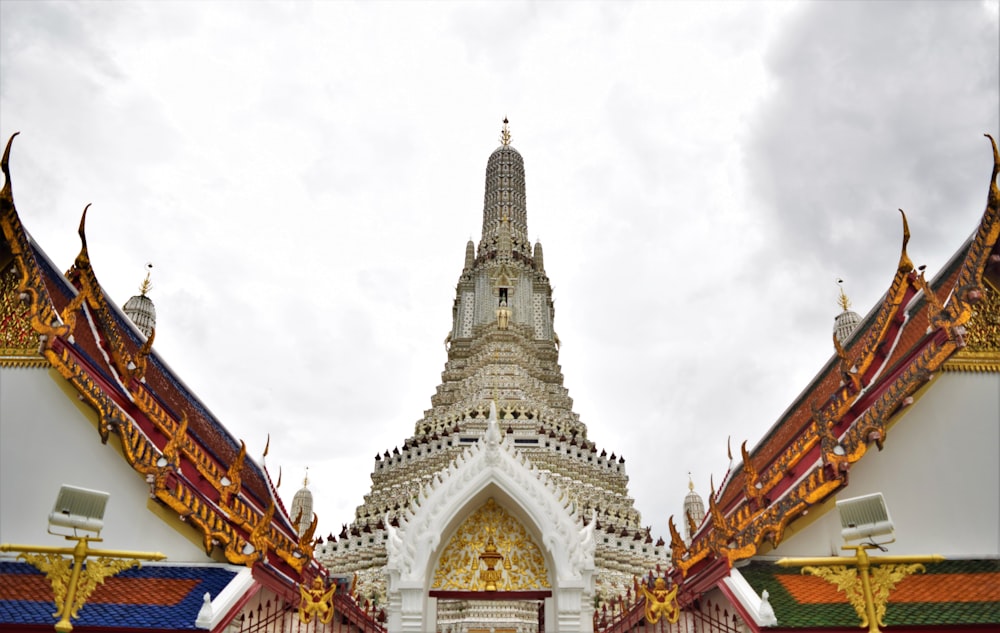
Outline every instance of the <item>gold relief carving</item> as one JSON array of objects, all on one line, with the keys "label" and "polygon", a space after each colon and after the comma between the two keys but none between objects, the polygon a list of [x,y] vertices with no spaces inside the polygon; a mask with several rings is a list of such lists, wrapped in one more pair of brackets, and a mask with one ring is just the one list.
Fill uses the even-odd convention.
[{"label": "gold relief carving", "polygon": [[[467,518],[448,542],[439,560],[432,585],[433,589],[468,591],[513,591],[550,588],[543,555],[521,524],[491,498]],[[499,572],[496,576],[484,572],[492,571]]]},{"label": "gold relief carving", "polygon": [[479,574],[480,581],[486,591],[497,591],[497,582],[501,581],[502,574],[502,570],[497,570],[495,566],[504,559],[504,556],[497,551],[492,534],[491,534],[482,553],[478,557],[486,564],[487,569],[481,570]]},{"label": "gold relief carving", "polygon": [[965,336],[966,347],[963,352],[973,352],[992,353],[996,356],[1000,355],[1000,293],[988,287],[983,288],[981,301],[977,304],[966,326],[967,332]]},{"label": "gold relief carving", "polygon": [[332,620],[334,615],[333,598],[336,591],[337,585],[333,584],[329,590],[326,589],[322,577],[318,576],[312,580],[312,585],[308,588],[304,584],[299,586],[300,597],[299,616],[300,622],[307,624],[311,622],[314,616],[322,624],[329,624]]},{"label": "gold relief carving", "polygon": [[671,590],[667,589],[665,578],[656,578],[652,591],[645,582],[640,582],[639,586],[645,598],[645,617],[650,624],[656,624],[662,618],[672,624],[678,622],[680,615],[680,609],[676,598],[678,587],[676,586]]},{"label": "gold relief carving", "polygon": [[38,334],[31,328],[28,306],[20,299],[15,269],[0,271],[0,363],[5,364],[10,357],[19,357],[40,358]]}]

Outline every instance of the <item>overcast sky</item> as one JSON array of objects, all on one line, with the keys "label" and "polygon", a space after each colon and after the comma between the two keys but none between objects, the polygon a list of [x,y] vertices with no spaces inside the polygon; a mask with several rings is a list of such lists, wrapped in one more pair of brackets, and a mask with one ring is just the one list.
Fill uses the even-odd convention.
[{"label": "overcast sky", "polygon": [[15,200],[24,224],[61,269],[68,269],[80,247],[75,228],[88,202],[88,245],[98,278],[119,306],[136,293],[150,261],[158,319],[155,349],[258,460],[271,433],[268,467],[288,504],[308,468],[322,534],[339,532],[368,492],[375,454],[402,444],[429,405],[447,358],[444,346],[466,241],[480,236],[485,165],[506,116],[525,163],[529,236],[542,241],[554,295],[564,381],[593,442],[626,458],[632,496],[654,535],[666,535],[669,514],[680,515],[689,470],[701,495],[727,470],[726,441],[756,443],[830,356],[839,277],[858,312],[865,315],[889,286],[900,253],[900,206],[910,218],[910,257],[934,274],[975,228],[985,205],[992,155],[983,133],[999,134],[998,1],[923,2],[395,3],[1,2],[0,7],[0,136],[20,131],[11,159]]}]

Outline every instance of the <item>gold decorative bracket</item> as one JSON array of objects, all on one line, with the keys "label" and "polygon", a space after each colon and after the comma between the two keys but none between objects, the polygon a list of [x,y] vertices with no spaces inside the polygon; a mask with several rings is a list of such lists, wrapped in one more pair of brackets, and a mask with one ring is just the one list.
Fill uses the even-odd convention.
[{"label": "gold decorative bracket", "polygon": [[886,626],[883,621],[890,595],[899,581],[912,574],[925,571],[923,563],[936,563],[945,560],[941,555],[914,556],[869,556],[866,551],[880,546],[870,543],[859,545],[842,546],[846,550],[854,550],[855,555],[850,557],[784,558],[777,561],[777,565],[784,567],[800,566],[802,573],[808,573],[824,579],[845,593],[849,602],[853,606],[861,621],[860,628],[868,628],[869,633],[880,633],[879,627]]},{"label": "gold decorative bracket", "polygon": [[[0,544],[0,551],[12,551],[21,552],[18,556],[44,573],[52,585],[56,610],[52,617],[59,618],[54,628],[58,632],[65,633],[74,630],[70,620],[77,618],[79,611],[93,592],[105,579],[129,568],[141,565],[140,560],[161,560],[167,557],[163,553],[91,549],[88,544],[92,541],[101,542],[99,538],[87,536],[67,536],[66,540],[77,540],[75,547],[56,547]],[[63,556],[70,555],[72,560]]]}]

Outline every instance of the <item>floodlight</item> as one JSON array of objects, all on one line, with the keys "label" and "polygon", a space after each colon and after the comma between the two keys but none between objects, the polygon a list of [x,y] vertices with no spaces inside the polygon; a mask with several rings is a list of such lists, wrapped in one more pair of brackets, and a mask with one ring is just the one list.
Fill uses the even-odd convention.
[{"label": "floodlight", "polygon": [[893,533],[893,524],[881,492],[867,495],[837,501],[836,506],[839,512],[842,528],[841,534],[845,541],[857,540],[879,536]]},{"label": "floodlight", "polygon": [[49,516],[49,528],[56,527],[70,528],[74,530],[83,530],[99,534],[103,526],[103,518],[107,502],[109,498],[109,493],[66,485],[62,485],[53,509]]}]

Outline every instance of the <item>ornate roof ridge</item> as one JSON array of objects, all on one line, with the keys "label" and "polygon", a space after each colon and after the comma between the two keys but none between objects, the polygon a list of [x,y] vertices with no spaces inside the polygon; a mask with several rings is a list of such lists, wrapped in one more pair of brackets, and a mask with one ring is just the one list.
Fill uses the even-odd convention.
[{"label": "ornate roof ridge", "polygon": [[[997,187],[1000,156],[995,141],[990,137],[994,160],[986,207],[974,238],[958,251],[962,263],[959,273],[953,276],[948,265],[931,284],[924,279],[923,270],[915,272],[905,250],[909,235],[904,213],[904,241],[897,272],[881,304],[858,326],[865,329],[863,341],[847,350],[836,345],[837,353],[750,454],[744,446],[742,465],[717,497],[714,490],[708,499],[711,522],[698,533],[689,547],[677,537],[672,542],[672,561],[683,577],[716,559],[729,563],[755,555],[765,538],[774,546],[781,542],[785,528],[809,507],[824,500],[847,483],[847,473],[874,442],[880,450],[893,419],[913,401],[913,395],[966,344],[966,326],[984,297],[984,277],[1000,236],[1000,192]],[[802,413],[807,413],[808,424],[798,427],[778,452],[766,453],[769,444]],[[841,382],[828,396],[822,391],[837,368]],[[947,288],[945,303],[938,295]],[[671,516],[671,535],[677,535]],[[760,464],[760,456],[770,456]]]},{"label": "ornate roof ridge", "polygon": [[[42,352],[46,360],[80,393],[81,399],[97,412],[100,437],[105,443],[113,432],[120,437],[122,454],[128,464],[149,482],[152,495],[202,533],[207,555],[218,545],[230,563],[267,566],[275,577],[285,579],[290,594],[302,573],[316,574],[311,539],[299,539],[273,489],[265,490],[263,498],[243,486],[242,479],[247,475],[264,477],[254,462],[245,460],[245,444],[230,464],[212,454],[204,439],[188,432],[188,411],[171,412],[160,394],[145,383],[147,378],[166,381],[163,385],[202,417],[209,430],[232,442],[232,436],[172,374],[161,365],[147,376],[148,360],[158,358],[151,350],[153,335],[141,343],[127,326],[129,319],[107,298],[90,265],[85,232],[86,208],[79,229],[82,246],[67,279],[52,267],[43,251],[28,236],[14,204],[8,163],[12,137],[3,155],[2,168],[6,181],[0,195],[0,228],[11,249],[19,275],[18,289],[27,299],[30,323],[42,340]],[[205,482],[192,482],[180,467],[187,460]],[[66,289],[61,312],[48,286]],[[84,312],[86,323],[77,324],[78,311]],[[150,438],[161,435],[165,438],[159,445]],[[49,264],[40,267],[39,259]]]}]

